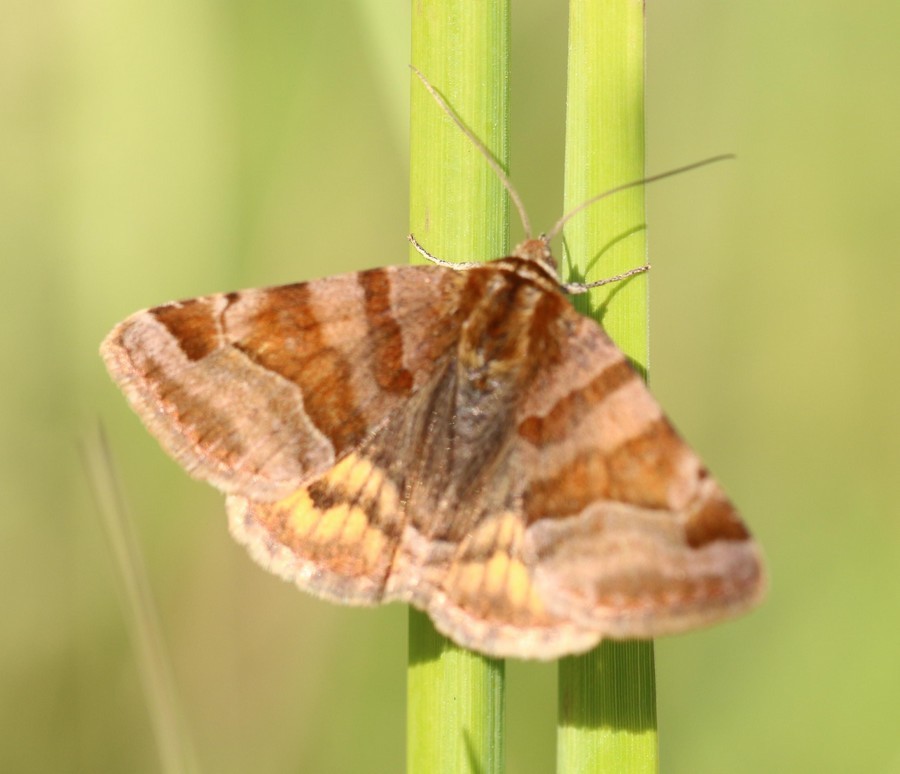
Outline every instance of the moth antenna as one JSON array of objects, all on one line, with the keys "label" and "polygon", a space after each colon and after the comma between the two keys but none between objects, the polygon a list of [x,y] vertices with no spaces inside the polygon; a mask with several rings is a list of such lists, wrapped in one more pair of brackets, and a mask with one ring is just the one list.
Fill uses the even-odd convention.
[{"label": "moth antenna", "polygon": [[578,205],[560,218],[545,236],[547,240],[551,240],[559,234],[563,227],[569,220],[595,203],[613,194],[635,187],[643,185],[721,161],[736,158],[735,154],[722,154],[664,172],[620,185],[592,197]]},{"label": "moth antenna", "polygon": [[480,140],[464,123],[441,95],[415,66],[409,65],[411,69],[420,80],[428,92],[485,159],[496,175],[506,190],[517,211],[523,226],[527,239],[531,238],[531,229],[530,222],[519,194],[513,186],[507,175],[484,144]]}]

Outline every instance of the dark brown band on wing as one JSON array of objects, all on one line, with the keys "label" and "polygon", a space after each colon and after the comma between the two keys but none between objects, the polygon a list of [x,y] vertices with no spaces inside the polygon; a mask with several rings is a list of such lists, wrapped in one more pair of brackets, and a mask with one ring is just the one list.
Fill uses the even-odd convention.
[{"label": "dark brown band on wing", "polygon": [[523,506],[528,524],[547,518],[562,518],[578,514],[592,503],[602,499],[608,499],[609,477],[606,461],[598,450],[586,450],[578,455],[554,475],[544,478],[535,478],[530,482],[523,495]]},{"label": "dark brown band on wing", "polygon": [[578,514],[594,502],[602,500],[623,502],[640,507],[665,509],[671,507],[670,494],[680,472],[678,466],[683,445],[667,421],[662,419],[646,424],[640,433],[609,452],[594,448],[585,449],[548,477],[532,480],[524,494],[524,506],[529,524],[543,518],[559,518]]},{"label": "dark brown band on wing", "polygon": [[403,335],[399,325],[393,315],[391,304],[391,279],[385,270],[374,270],[359,274],[359,283],[363,290],[365,301],[365,312],[371,340],[375,343],[375,351],[372,361],[373,374],[376,382],[381,388],[389,392],[404,395],[409,394],[414,382],[414,377],[404,366],[404,356]]},{"label": "dark brown band on wing", "polygon": [[660,418],[645,425],[639,434],[619,445],[607,458],[609,477],[609,497],[614,500],[651,508],[671,508],[670,494],[679,476],[683,476],[681,464],[683,457],[684,444],[666,419]]},{"label": "dark brown band on wing", "polygon": [[534,416],[529,417],[519,424],[518,433],[525,440],[536,446],[557,443],[564,440],[575,427],[590,411],[593,406],[624,385],[639,378],[637,374],[627,361],[623,359],[602,369],[593,380],[583,387],[565,394],[554,406],[549,413],[542,417]]},{"label": "dark brown band on wing", "polygon": [[178,343],[185,355],[192,361],[197,361],[208,355],[220,345],[217,325],[212,306],[208,299],[193,299],[166,305],[150,310],[150,314],[156,317],[167,329]]},{"label": "dark brown band on wing", "polygon": [[569,311],[570,305],[567,299],[557,292],[545,292],[540,295],[533,309],[528,330],[528,345],[527,354],[528,362],[533,364],[534,369],[548,369],[560,362],[563,349],[566,343],[562,338],[565,334],[557,324],[561,317]]},{"label": "dark brown band on wing", "polygon": [[722,496],[715,496],[703,502],[700,506],[690,517],[685,527],[686,540],[691,547],[698,548],[718,540],[731,541],[741,541],[750,539],[750,534],[740,519],[732,504]]},{"label": "dark brown band on wing", "polygon": [[233,344],[255,362],[298,386],[302,392],[304,409],[311,422],[332,441],[336,455],[357,444],[364,436],[368,428],[366,417],[358,409],[359,403],[350,383],[354,366],[322,334],[323,330],[316,316],[307,283],[281,289],[278,299],[270,303],[263,301],[254,312],[254,322],[244,328],[254,333]]}]

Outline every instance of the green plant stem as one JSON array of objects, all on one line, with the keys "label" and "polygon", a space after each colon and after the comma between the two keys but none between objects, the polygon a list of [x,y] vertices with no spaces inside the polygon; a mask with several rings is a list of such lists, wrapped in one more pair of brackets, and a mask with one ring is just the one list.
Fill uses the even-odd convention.
[{"label": "green plant stem", "polygon": [[[570,210],[593,195],[644,176],[644,9],[641,0],[571,0],[570,7],[565,188],[565,210]],[[557,769],[560,774],[595,772],[627,774],[658,771],[653,643],[649,641],[604,642],[590,653],[561,660],[559,668],[559,708]],[[643,188],[635,188],[614,195],[575,217],[564,229],[565,259],[563,265],[569,279],[597,280],[646,263],[646,238]],[[599,289],[577,300],[580,310],[596,318],[645,375],[648,363],[648,323],[647,274]]]},{"label": "green plant stem", "polygon": [[[411,608],[409,622],[409,648],[407,722],[407,769],[410,774],[473,772],[492,774],[503,770],[504,663],[460,648],[436,632],[427,616]],[[488,260],[508,252],[508,200],[503,187],[481,155],[411,73],[411,164],[410,227],[420,244],[432,254],[453,261]],[[417,0],[412,3],[412,64],[419,69],[504,167],[508,164],[508,81],[509,13],[508,0]],[[412,261],[423,260],[411,250]]]}]

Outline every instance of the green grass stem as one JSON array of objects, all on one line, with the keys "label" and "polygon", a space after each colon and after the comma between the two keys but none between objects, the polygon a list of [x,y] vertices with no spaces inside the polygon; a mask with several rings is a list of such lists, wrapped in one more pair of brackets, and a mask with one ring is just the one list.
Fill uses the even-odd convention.
[{"label": "green grass stem", "polygon": [[[460,648],[436,632],[427,616],[410,608],[407,716],[407,769],[410,774],[469,773],[494,774],[503,770],[504,663]],[[410,229],[417,239],[431,254],[452,261],[488,260],[508,252],[508,199],[502,185],[486,161],[411,73],[411,138]],[[420,70],[504,168],[508,163],[508,94],[509,0],[415,0],[412,4],[412,64]],[[411,261],[423,260],[411,249]]]},{"label": "green grass stem", "polygon": [[[642,0],[570,0],[565,187],[566,212],[597,193],[644,176],[644,17]],[[562,659],[559,668],[559,701],[557,767],[559,774],[656,772],[658,768],[653,641],[606,642],[583,656]],[[569,280],[593,280],[610,276],[645,263],[647,251],[643,187],[638,187],[613,195],[573,218],[564,229],[563,273]],[[637,366],[646,374],[648,363],[648,312],[647,277],[646,273],[575,298],[580,310],[596,318]]]}]

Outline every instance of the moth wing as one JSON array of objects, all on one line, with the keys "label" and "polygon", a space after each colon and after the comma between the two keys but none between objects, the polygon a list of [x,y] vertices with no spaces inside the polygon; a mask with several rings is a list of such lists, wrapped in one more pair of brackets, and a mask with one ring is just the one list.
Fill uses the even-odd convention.
[{"label": "moth wing", "polygon": [[427,612],[438,630],[464,647],[502,658],[550,659],[591,648],[600,638],[595,630],[571,619],[564,611],[552,611],[542,598],[534,581],[534,559],[525,543],[525,526],[520,513],[508,511],[488,515],[458,546],[427,544],[413,536],[398,554],[388,590],[393,592],[392,597],[406,601]]},{"label": "moth wing", "polygon": [[329,469],[377,428],[388,415],[428,380],[433,369],[457,340],[460,318],[457,308],[465,274],[435,266],[404,266],[379,269],[286,286],[196,298],[138,312],[115,327],[100,347],[107,368],[149,430],[169,453],[196,478],[207,480],[223,491],[259,500],[279,500]]},{"label": "moth wing", "polygon": [[395,600],[409,602],[431,612],[441,607],[441,580],[451,567],[454,553],[469,542],[464,511],[446,504],[446,495],[453,487],[447,463],[454,450],[452,426],[456,395],[457,359],[448,358],[430,381],[363,442],[328,471],[275,502],[259,502],[232,495],[227,500],[231,533],[263,567],[309,592],[333,601],[361,604]]},{"label": "moth wing", "polygon": [[536,594],[521,551],[524,525],[520,514],[498,509],[511,478],[460,508],[441,506],[442,497],[452,488],[447,478],[434,472],[444,469],[453,447],[448,418],[441,413],[452,409],[456,363],[452,359],[436,377],[375,433],[323,475],[275,502],[257,502],[238,496],[227,497],[231,533],[263,567],[315,595],[342,603],[371,604],[393,600],[407,602],[427,612],[441,631],[464,646],[497,656],[550,657],[548,648],[585,649],[598,640],[596,634],[549,612]]},{"label": "moth wing", "polygon": [[320,478],[275,501],[261,502],[234,495],[226,498],[231,535],[267,570],[319,597],[347,604],[374,604],[382,601],[386,582],[403,529],[404,511],[396,485],[365,454],[350,452]]},{"label": "moth wing", "polygon": [[455,521],[474,526],[444,543],[431,535],[423,539],[412,528],[422,515],[410,512],[406,538],[397,554],[387,588],[388,597],[406,600],[427,611],[439,630],[463,645],[496,656],[548,659],[589,649],[605,638],[644,638],[688,629],[740,613],[759,600],[764,586],[760,553],[734,508],[693,451],[679,437],[635,370],[601,328],[566,304],[558,316],[548,314],[527,329],[531,351],[540,353],[502,447],[509,455],[491,462],[496,474],[455,514]]},{"label": "moth wing", "polygon": [[678,435],[637,373],[599,325],[573,311],[558,361],[538,373],[521,406],[518,418],[517,460],[528,479],[522,492],[522,515],[526,526],[522,549],[528,560],[536,593],[551,613],[597,633],[598,638],[645,638],[689,629],[740,613],[761,599],[764,583],[760,552],[737,512],[699,458]]}]

